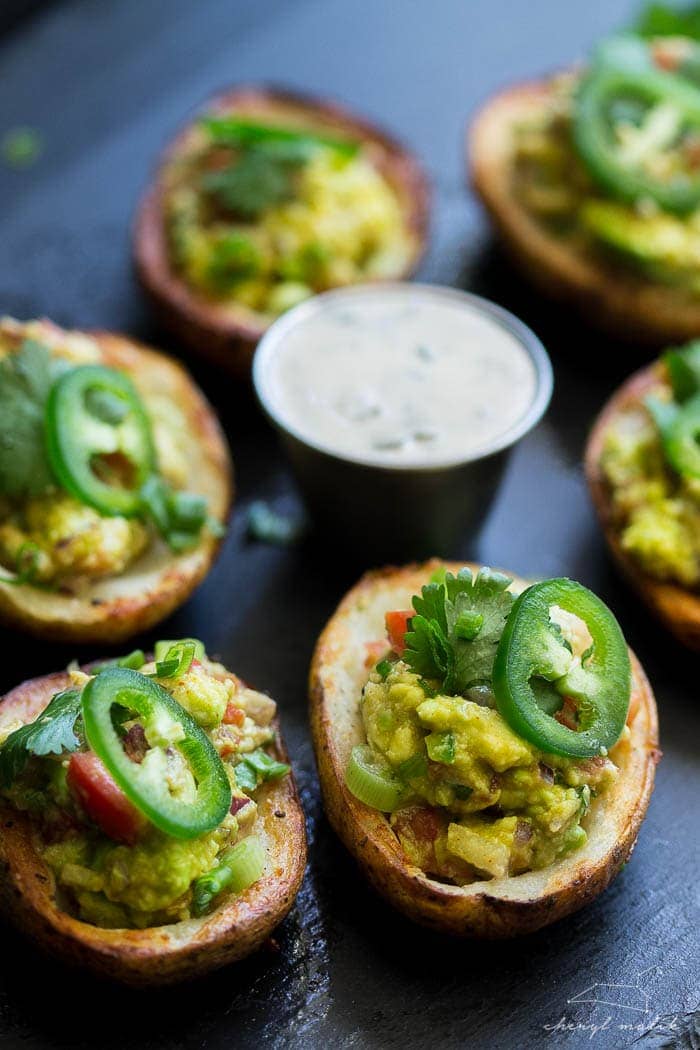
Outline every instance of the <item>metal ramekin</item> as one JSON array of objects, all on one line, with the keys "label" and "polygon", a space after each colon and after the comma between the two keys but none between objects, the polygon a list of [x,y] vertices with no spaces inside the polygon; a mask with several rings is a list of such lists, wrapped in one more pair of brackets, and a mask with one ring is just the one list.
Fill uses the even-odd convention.
[{"label": "metal ramekin", "polygon": [[373,289],[379,294],[395,284],[379,283],[371,286],[359,285],[320,294],[288,311],[269,328],[256,349],[253,365],[253,381],[258,400],[278,432],[315,525],[335,541],[352,546],[355,553],[368,560],[456,556],[483,521],[497,487],[510,449],[540,421],[550,402],[553,386],[552,368],[547,353],[535,334],[512,314],[488,300],[453,288],[421,284],[400,286],[468,303],[513,334],[529,355],[536,370],[536,391],[528,412],[491,445],[467,457],[424,466],[372,464],[336,453],[306,437],[282,420],[266,393],[266,376],[273,367],[276,350],[292,329],[329,304],[336,305]]}]

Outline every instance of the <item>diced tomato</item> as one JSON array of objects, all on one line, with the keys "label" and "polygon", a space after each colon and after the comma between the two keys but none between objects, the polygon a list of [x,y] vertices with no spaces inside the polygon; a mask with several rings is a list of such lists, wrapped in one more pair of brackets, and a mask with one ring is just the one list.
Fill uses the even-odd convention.
[{"label": "diced tomato", "polygon": [[574,731],[578,728],[578,720],[577,722],[578,708],[576,702],[570,697],[565,697],[561,709],[554,714],[555,719],[561,724]]},{"label": "diced tomato", "polygon": [[140,837],[146,822],[143,816],[113,779],[98,756],[93,753],[76,753],[71,756],[67,773],[67,784],[89,818],[111,839],[132,846]]},{"label": "diced tomato", "polygon": [[222,720],[224,724],[232,724],[242,728],[245,720],[245,711],[229,701]]},{"label": "diced tomato", "polygon": [[385,620],[388,637],[393,651],[399,656],[402,656],[405,649],[405,635],[408,628],[408,624],[410,620],[415,614],[413,610],[394,610],[386,613]]}]

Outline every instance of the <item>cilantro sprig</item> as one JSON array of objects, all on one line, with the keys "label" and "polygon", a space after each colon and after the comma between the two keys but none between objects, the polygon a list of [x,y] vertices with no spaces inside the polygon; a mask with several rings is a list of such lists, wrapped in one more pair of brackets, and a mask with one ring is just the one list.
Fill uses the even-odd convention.
[{"label": "cilantro sprig", "polygon": [[31,755],[41,756],[74,752],[81,745],[75,730],[81,707],[81,694],[79,690],[69,689],[56,694],[35,721],[19,728],[8,736],[0,748],[0,787],[9,787],[23,771]]},{"label": "cilantro sprig", "polygon": [[17,351],[0,359],[0,492],[11,498],[24,499],[39,495],[55,485],[47,457],[45,437],[45,407],[49,391],[55,377],[49,352],[43,345],[34,340],[25,339]]},{"label": "cilantro sprig", "polygon": [[425,678],[440,680],[445,691],[457,695],[463,693],[471,686],[490,682],[496,650],[514,600],[508,588],[512,581],[502,574],[483,567],[474,578],[470,569],[464,568],[456,576],[446,572],[443,581],[433,581],[423,587],[421,595],[412,598],[416,615],[410,620],[410,629],[405,636],[406,648],[404,658],[414,671]]}]

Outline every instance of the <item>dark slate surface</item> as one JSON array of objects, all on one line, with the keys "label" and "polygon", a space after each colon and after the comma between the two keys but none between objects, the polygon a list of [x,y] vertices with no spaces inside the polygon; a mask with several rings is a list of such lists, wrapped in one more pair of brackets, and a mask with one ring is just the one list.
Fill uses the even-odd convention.
[{"label": "dark slate surface", "polygon": [[[560,1046],[699,1045],[691,1014],[700,999],[697,959],[698,660],[665,638],[618,579],[605,556],[580,474],[581,448],[593,413],[639,359],[535,298],[494,250],[479,207],[464,191],[461,130],[470,111],[500,84],[565,64],[586,51],[596,36],[628,18],[632,6],[622,0],[572,5],[549,0],[470,2],[463,0],[253,0],[73,1],[52,5],[13,28],[0,44],[0,130],[21,124],[39,128],[45,140],[45,156],[29,171],[0,170],[0,309],[22,317],[45,314],[67,325],[114,327],[177,350],[152,324],[133,283],[129,262],[129,222],[156,151],[181,118],[209,92],[236,79],[269,79],[338,96],[388,125],[421,153],[435,182],[434,241],[420,276],[481,292],[521,314],[542,338],[553,356],[557,389],[548,419],[517,450],[482,534],[458,552],[526,574],[571,574],[599,591],[616,609],[658,692],[664,752],[656,792],[632,862],[602,899],[569,920],[517,943],[488,945],[449,942],[414,928],[378,900],[365,885],[322,816],[306,722],[305,680],[314,638],[359,568],[342,562],[332,543],[285,550],[246,544],[242,534],[245,506],[255,497],[295,506],[294,490],[272,435],[244,390],[198,365],[193,371],[221,411],[233,448],[239,478],[238,511],[217,570],[164,632],[200,635],[239,672],[277,697],[308,816],[311,864],[302,893],[273,945],[248,961],[181,990],[138,994],[104,986],[45,961],[14,932],[4,929],[0,965],[0,1040],[3,1047],[197,1047],[270,1046],[499,1047]],[[4,635],[0,688],[65,664],[74,652]],[[595,983],[634,985],[623,989],[585,992]],[[612,998],[618,1005],[580,1001]]]}]

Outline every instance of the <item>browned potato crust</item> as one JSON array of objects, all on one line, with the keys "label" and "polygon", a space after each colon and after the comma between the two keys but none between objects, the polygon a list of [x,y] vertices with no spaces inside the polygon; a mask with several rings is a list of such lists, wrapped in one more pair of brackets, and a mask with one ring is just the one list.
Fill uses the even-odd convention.
[{"label": "browned potato crust", "polygon": [[[234,373],[244,375],[248,372],[255,346],[268,325],[263,318],[244,307],[215,301],[190,288],[171,267],[163,219],[163,190],[159,171],[186,146],[191,127],[189,123],[164,151],[153,182],[140,204],[134,230],[134,257],[138,278],[164,325],[193,350]],[[404,270],[393,275],[393,279],[409,277],[417,267],[427,242],[429,213],[429,188],[427,179],[417,159],[384,131],[339,105],[289,90],[261,85],[241,85],[216,95],[202,107],[202,112],[232,113],[283,121],[291,119],[326,133],[354,136],[370,147],[372,160],[398,196],[408,232],[412,235],[414,246],[412,257]]]},{"label": "browned potato crust", "polygon": [[[345,597],[318,640],[310,677],[312,733],[326,809],[331,823],[377,890],[409,918],[438,930],[455,935],[500,938],[532,932],[579,909],[604,890],[630,856],[650,798],[659,754],[656,706],[652,691],[637,658],[632,654],[634,702],[638,701],[629,739],[618,744],[613,757],[621,772],[613,787],[593,804],[587,823],[589,837],[585,846],[545,869],[510,878],[476,882],[462,888],[432,879],[408,862],[385,816],[359,802],[345,787],[345,768],[353,745],[364,740],[358,701],[367,673],[365,644],[383,636],[385,610],[406,607],[441,561],[369,572]],[[522,590],[526,581],[516,579],[515,587]],[[454,572],[463,564],[448,563]]]},{"label": "browned potato crust", "polygon": [[[99,974],[132,985],[167,984],[197,976],[244,957],[259,947],[290,910],[302,881],[306,858],[305,822],[293,775],[261,787],[255,831],[268,847],[267,873],[244,893],[227,899],[209,915],[165,926],[142,929],[103,929],[78,920],[59,908],[53,875],[42,859],[34,841],[30,819],[0,800],[0,907],[9,919],[42,947],[70,963],[85,966]],[[66,687],[70,680],[64,671],[25,682],[6,695],[2,701],[3,713],[10,705],[22,721],[34,720],[54,693]],[[283,762],[288,758],[277,725],[276,757]]]},{"label": "browned potato crust", "polygon": [[[91,583],[74,596],[28,586],[0,585],[0,618],[6,623],[52,640],[87,643],[117,643],[157,624],[185,601],[208,572],[221,544],[207,532],[193,550],[175,556],[163,543],[154,544],[119,576]],[[214,411],[184,368],[173,359],[124,336],[106,332],[87,333],[98,342],[103,352],[103,364],[127,371],[148,401],[148,390],[165,394],[186,417],[190,439],[187,451],[193,490],[207,496],[211,515],[220,520],[226,521],[233,496],[232,466],[227,444]]]},{"label": "browned potato crust", "polygon": [[471,181],[515,262],[541,291],[555,299],[575,305],[586,319],[628,341],[656,345],[689,339],[700,334],[700,299],[679,289],[638,278],[625,267],[599,264],[595,258],[577,251],[564,241],[548,232],[519,202],[512,192],[513,126],[541,108],[551,89],[547,80],[513,86],[492,97],[477,114],[468,133],[467,146]]},{"label": "browned potato crust", "polygon": [[644,572],[633,559],[623,550],[613,518],[610,490],[601,468],[601,459],[606,433],[617,415],[640,403],[658,380],[658,365],[652,365],[635,373],[617,391],[603,409],[593,426],[585,451],[584,468],[592,499],[610,550],[620,569],[650,609],[681,642],[693,649],[700,649],[700,596],[676,583],[659,580]]}]

